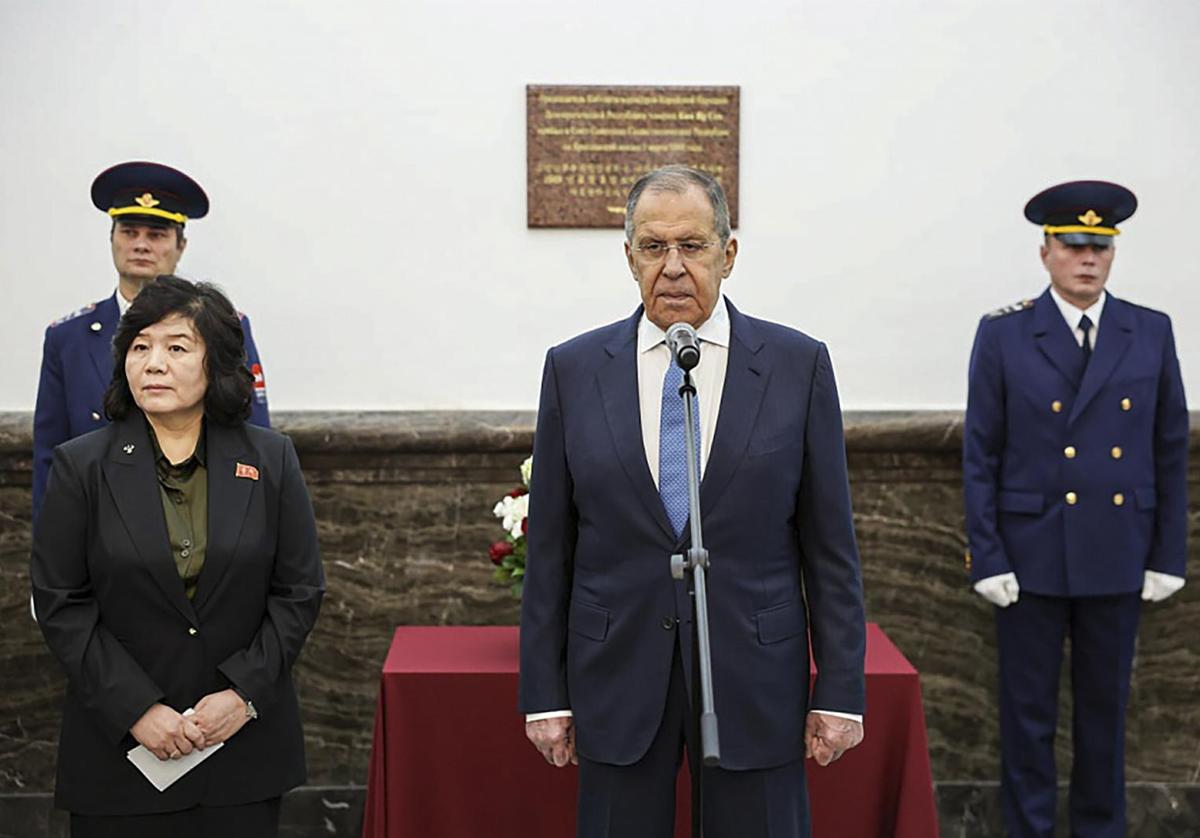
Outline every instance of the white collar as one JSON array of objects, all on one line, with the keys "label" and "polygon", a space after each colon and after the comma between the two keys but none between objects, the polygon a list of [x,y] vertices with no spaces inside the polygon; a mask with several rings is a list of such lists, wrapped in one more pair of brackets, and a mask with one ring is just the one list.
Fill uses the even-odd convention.
[{"label": "white collar", "polygon": [[119,310],[119,317],[123,317],[129,309],[131,305],[131,301],[126,300],[120,290],[119,285],[115,293],[116,300]]},{"label": "white collar", "polygon": [[[724,296],[720,295],[708,319],[697,330],[698,336],[702,341],[725,347],[729,347],[730,331],[730,321]],[[664,331],[648,319],[644,312],[638,327],[638,352],[643,353],[664,343],[666,335]]]},{"label": "white collar", "polygon": [[1097,301],[1085,310],[1080,309],[1067,301],[1058,293],[1051,284],[1050,293],[1059,310],[1069,327],[1074,330],[1079,328],[1079,324],[1083,316],[1087,315],[1094,327],[1099,323],[1102,312],[1108,293],[1103,289]]}]

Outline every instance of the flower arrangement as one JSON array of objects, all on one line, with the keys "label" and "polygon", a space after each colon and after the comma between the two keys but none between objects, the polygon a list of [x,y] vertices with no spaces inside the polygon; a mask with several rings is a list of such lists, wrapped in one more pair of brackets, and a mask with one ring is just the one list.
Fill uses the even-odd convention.
[{"label": "flower arrangement", "polygon": [[489,548],[489,557],[495,566],[493,576],[496,581],[509,584],[513,598],[520,599],[522,594],[526,552],[526,538],[532,457],[528,457],[520,466],[522,485],[513,489],[494,506],[493,514],[502,521],[502,525],[506,533],[504,540],[493,542]]}]

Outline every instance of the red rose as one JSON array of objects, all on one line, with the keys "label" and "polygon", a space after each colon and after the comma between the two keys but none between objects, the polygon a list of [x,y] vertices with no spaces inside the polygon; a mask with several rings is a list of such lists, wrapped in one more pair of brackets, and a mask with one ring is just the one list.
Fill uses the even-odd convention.
[{"label": "red rose", "polygon": [[521,529],[523,535],[527,535],[528,523],[528,517],[522,518]]},{"label": "red rose", "polygon": [[499,565],[505,557],[513,553],[514,549],[513,545],[507,541],[498,541],[489,546],[489,557],[494,564]]},{"label": "red rose", "polygon": [[527,494],[528,490],[522,486],[521,487],[517,487],[510,491],[506,496],[513,498],[517,498]]}]

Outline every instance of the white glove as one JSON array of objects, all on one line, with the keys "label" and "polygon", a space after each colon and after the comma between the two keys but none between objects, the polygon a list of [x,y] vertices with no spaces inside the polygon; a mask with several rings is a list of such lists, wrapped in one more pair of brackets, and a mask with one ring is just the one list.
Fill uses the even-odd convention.
[{"label": "white glove", "polygon": [[1185,584],[1185,579],[1178,576],[1147,570],[1144,577],[1144,584],[1141,594],[1141,600],[1152,602],[1159,602],[1164,600],[1180,590]]},{"label": "white glove", "polygon": [[1019,586],[1015,572],[1010,572],[981,579],[974,586],[974,590],[994,605],[1003,608],[1017,602],[1019,595]]}]

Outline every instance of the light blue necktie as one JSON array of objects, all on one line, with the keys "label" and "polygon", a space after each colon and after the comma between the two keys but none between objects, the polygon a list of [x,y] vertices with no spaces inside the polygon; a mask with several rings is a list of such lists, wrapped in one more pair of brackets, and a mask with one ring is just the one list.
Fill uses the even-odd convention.
[{"label": "light blue necktie", "polygon": [[[669,520],[677,538],[682,533],[689,516],[684,402],[678,391],[682,381],[682,371],[672,354],[671,362],[664,376],[661,407],[659,453],[659,493]],[[700,436],[698,403],[694,403],[693,419],[697,450],[697,475],[699,475],[699,456]]]}]

